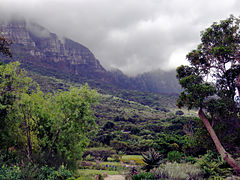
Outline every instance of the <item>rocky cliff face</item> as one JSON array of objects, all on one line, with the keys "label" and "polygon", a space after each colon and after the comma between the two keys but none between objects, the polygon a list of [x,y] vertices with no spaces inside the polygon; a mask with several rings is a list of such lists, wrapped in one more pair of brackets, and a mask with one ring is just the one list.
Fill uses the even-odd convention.
[{"label": "rocky cliff face", "polygon": [[50,32],[46,29],[36,24],[31,23],[27,23],[24,21],[16,21],[18,22],[4,23],[0,23],[0,32],[6,37],[12,40],[14,44],[10,47],[14,58],[10,59],[2,56],[1,61],[7,62],[16,60],[21,62],[22,66],[29,71],[33,71],[48,76],[54,76],[61,79],[67,79],[74,82],[83,83],[88,82],[91,86],[106,90],[107,89],[118,88],[131,89],[157,93],[174,93],[179,92],[179,87],[174,73],[159,73],[153,72],[143,74],[131,79],[118,70],[110,72],[106,71],[90,50],[84,46],[67,38],[61,39],[55,34]]},{"label": "rocky cliff face", "polygon": [[13,42],[12,50],[13,54],[13,59],[23,61],[32,65],[38,66],[42,66],[49,70],[54,70],[58,71],[65,72],[77,75],[85,75],[86,77],[86,72],[93,75],[100,74],[105,74],[106,71],[101,65],[90,50],[82,45],[71,40],[66,38],[67,39],[60,40],[56,34],[50,32],[44,28],[38,25],[30,23],[28,24],[24,21],[18,21],[0,25],[0,30],[4,36],[12,40]]}]

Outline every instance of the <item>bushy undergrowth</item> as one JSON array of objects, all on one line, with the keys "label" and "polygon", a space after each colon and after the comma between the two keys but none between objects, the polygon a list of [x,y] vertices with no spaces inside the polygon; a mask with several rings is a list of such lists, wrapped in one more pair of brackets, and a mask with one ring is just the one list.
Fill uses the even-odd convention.
[{"label": "bushy undergrowth", "polygon": [[176,162],[180,163],[181,160],[183,155],[181,152],[176,151],[172,151],[168,153],[167,156],[168,161],[172,162]]},{"label": "bushy undergrowth", "polygon": [[54,168],[46,166],[39,167],[35,166],[31,166],[30,164],[23,167],[16,166],[12,166],[2,165],[0,168],[0,179],[3,180],[15,180],[32,179],[51,180],[61,180],[71,178],[73,175],[73,173],[62,166],[56,170]]},{"label": "bushy undergrowth", "polygon": [[196,165],[189,164],[185,164],[181,163],[182,164],[176,163],[168,163],[162,167],[156,168],[151,171],[156,179],[165,179],[180,180],[201,179],[203,179],[203,174],[200,168]]},{"label": "bushy undergrowth", "polygon": [[148,172],[140,172],[142,173],[135,174],[132,176],[132,180],[147,180],[145,179],[150,180],[154,180],[155,178],[153,174]]},{"label": "bushy undergrowth", "polygon": [[188,164],[188,162],[192,164],[195,164],[197,162],[196,158],[195,158],[192,156],[188,156],[188,158],[187,156],[185,160]]},{"label": "bushy undergrowth", "polygon": [[0,179],[3,180],[21,180],[23,179],[20,168],[16,166],[11,167],[5,166],[7,165],[2,165],[0,168]]},{"label": "bushy undergrowth", "polygon": [[231,174],[233,170],[232,169],[223,159],[214,153],[210,151],[208,151],[205,155],[201,156],[201,157],[197,162],[203,172],[205,177],[214,176],[220,176],[225,177]]}]

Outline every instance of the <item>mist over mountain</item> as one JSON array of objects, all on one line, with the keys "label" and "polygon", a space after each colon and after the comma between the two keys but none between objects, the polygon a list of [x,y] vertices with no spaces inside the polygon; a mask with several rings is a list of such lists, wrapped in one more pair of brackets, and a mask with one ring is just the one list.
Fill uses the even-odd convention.
[{"label": "mist over mountain", "polygon": [[57,77],[61,79],[69,79],[81,83],[88,82],[91,86],[104,88],[111,87],[136,90],[157,93],[177,93],[181,90],[175,77],[175,71],[169,71],[165,72],[160,70],[156,70],[151,72],[141,74],[134,77],[129,77],[117,69],[112,71],[106,71],[99,61],[89,49],[83,45],[70,39],[58,37],[57,35],[49,31],[43,27],[35,23],[28,23],[23,20],[18,20],[0,24],[0,30],[4,36],[13,41],[11,48],[14,57],[11,59],[4,57],[0,58],[5,62],[14,61],[21,61],[22,67],[30,71],[36,72],[44,75]]},{"label": "mist over mountain", "polygon": [[176,78],[176,71],[174,70],[165,71],[158,69],[160,70],[156,70],[138,75],[135,79],[135,82],[136,88],[142,91],[146,91],[156,93],[177,93],[181,91],[181,88]]}]

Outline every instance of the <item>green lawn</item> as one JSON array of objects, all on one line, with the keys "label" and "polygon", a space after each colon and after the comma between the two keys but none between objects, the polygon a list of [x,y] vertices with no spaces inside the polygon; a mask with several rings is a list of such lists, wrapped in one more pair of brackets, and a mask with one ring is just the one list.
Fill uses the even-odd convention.
[{"label": "green lawn", "polygon": [[[79,180],[83,179],[86,180],[93,180],[93,177],[98,174],[116,175],[123,173],[126,169],[123,167],[122,166],[120,162],[102,162],[100,163],[101,167],[103,164],[104,166],[109,165],[117,166],[117,171],[104,170],[86,169],[81,169],[77,170],[77,176],[80,176]],[[123,158],[122,157],[124,163],[129,163],[131,161],[135,161],[135,163],[140,164],[142,164],[143,163],[141,155],[124,155]],[[91,162],[92,164],[96,164],[95,162]]]},{"label": "green lawn", "polygon": [[123,162],[125,163],[129,163],[130,161],[134,161],[135,163],[139,165],[143,165],[144,163],[142,159],[142,156],[140,155],[124,155],[122,158]]},{"label": "green lawn", "polygon": [[142,159],[142,156],[140,155],[124,155],[123,158],[123,160],[127,160],[136,159]]},{"label": "green lawn", "polygon": [[85,169],[81,169],[77,170],[77,176],[79,176],[85,180],[92,180],[94,176],[94,175],[101,174],[113,175],[117,175],[121,173],[117,171],[115,171],[101,170]]}]

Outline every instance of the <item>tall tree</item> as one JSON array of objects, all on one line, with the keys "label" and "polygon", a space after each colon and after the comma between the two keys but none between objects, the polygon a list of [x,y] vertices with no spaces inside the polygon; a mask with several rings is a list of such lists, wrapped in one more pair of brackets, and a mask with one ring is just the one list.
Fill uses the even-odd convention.
[{"label": "tall tree", "polygon": [[0,146],[0,150],[8,150],[10,147],[15,149],[20,155],[20,159],[25,159],[33,164],[35,163],[46,164],[57,167],[63,164],[70,168],[76,169],[77,161],[81,159],[84,149],[88,143],[87,134],[95,125],[95,117],[91,107],[97,100],[97,93],[91,89],[86,85],[80,88],[71,88],[67,91],[61,91],[53,93],[44,94],[36,83],[30,78],[26,76],[26,72],[20,69],[18,61],[5,65],[0,65]]},{"label": "tall tree", "polygon": [[196,49],[192,51],[186,56],[191,65],[187,66],[181,66],[177,68],[177,77],[184,90],[180,95],[178,101],[178,106],[181,107],[185,106],[190,109],[195,108],[199,108],[198,114],[209,133],[219,153],[226,162],[233,167],[237,174],[240,174],[240,167],[237,163],[225,149],[221,143],[213,128],[214,124],[219,123],[227,123],[231,128],[239,127],[239,94],[240,68],[239,64],[240,58],[240,33],[239,24],[240,20],[233,16],[232,16],[218,23],[214,23],[208,28],[201,33],[201,42]]},{"label": "tall tree", "polygon": [[11,118],[11,112],[14,113],[14,106],[16,102],[20,99],[22,94],[31,92],[31,89],[34,89],[35,84],[34,83],[33,84],[31,79],[27,77],[23,70],[22,71],[19,67],[20,64],[18,62],[14,62],[6,65],[0,65],[0,122],[1,120],[0,127],[0,145],[1,149],[10,147],[15,145],[15,139],[18,139],[19,136],[18,136],[16,128],[17,119]]}]

